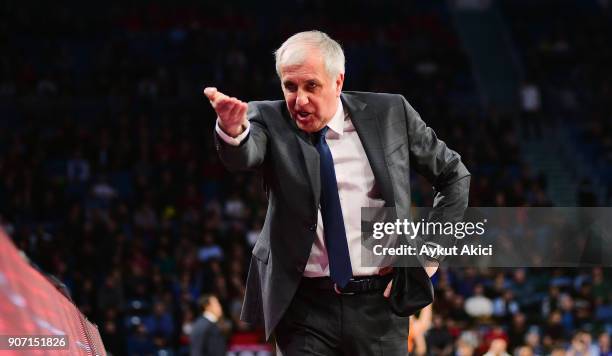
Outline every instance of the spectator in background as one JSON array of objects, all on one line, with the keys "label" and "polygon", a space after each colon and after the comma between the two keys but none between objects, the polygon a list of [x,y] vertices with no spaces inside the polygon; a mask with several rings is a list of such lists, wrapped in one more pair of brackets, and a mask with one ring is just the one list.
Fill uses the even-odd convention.
[{"label": "spectator in background", "polygon": [[151,355],[154,353],[155,349],[152,339],[148,333],[145,326],[141,323],[137,323],[134,327],[135,327],[133,334],[128,337],[127,346],[129,356],[140,356]]},{"label": "spectator in background", "polygon": [[537,85],[532,82],[526,81],[521,84],[521,108],[523,112],[532,113],[536,113],[541,110],[541,106],[540,91]]},{"label": "spectator in background", "polygon": [[570,335],[574,329],[575,325],[575,318],[574,301],[570,294],[562,294],[560,299],[561,317],[561,324],[566,335]]},{"label": "spectator in background", "polygon": [[494,309],[493,304],[489,298],[484,295],[484,288],[482,284],[477,284],[474,288],[473,295],[465,300],[465,310],[467,314],[471,316],[476,318],[483,317],[489,317],[493,313]]},{"label": "spectator in background", "polygon": [[215,242],[215,239],[212,233],[207,231],[204,234],[202,238],[202,243],[199,249],[198,254],[198,260],[203,263],[204,263],[212,259],[224,260],[223,259],[224,256],[222,248]]},{"label": "spectator in background", "polygon": [[494,324],[487,328],[482,337],[483,342],[482,343],[477,351],[480,351],[479,354],[483,353],[492,349],[497,351],[501,345],[492,346],[495,341],[500,339],[504,341],[504,350],[507,350],[508,346],[509,338],[506,332],[505,328],[498,324]]},{"label": "spectator in background", "polygon": [[510,354],[506,352],[507,347],[507,343],[505,339],[501,338],[495,338],[491,343],[491,345],[489,349],[484,355],[485,356],[510,356]]},{"label": "spectator in background", "polygon": [[189,354],[190,344],[190,336],[192,332],[194,323],[196,322],[194,310],[190,308],[186,308],[181,311],[182,314],[180,324],[180,330],[178,343],[179,345],[179,354],[184,355]]},{"label": "spectator in background", "polygon": [[231,219],[241,219],[244,214],[244,204],[239,195],[238,192],[233,192],[227,200],[224,208],[224,212],[227,217]]},{"label": "spectator in background", "polygon": [[547,323],[545,327],[544,337],[543,342],[545,347],[551,347],[561,341],[565,335],[561,321],[561,311],[555,310],[549,315]]},{"label": "spectator in background", "polygon": [[474,355],[475,350],[479,343],[477,333],[471,330],[467,330],[462,332],[456,343],[456,350],[455,352],[456,356],[470,356]]},{"label": "spectator in background", "polygon": [[118,320],[116,309],[107,309],[101,324],[100,334],[103,339],[104,346],[109,356],[118,356],[125,355],[126,349],[125,330],[123,330],[122,325]]},{"label": "spectator in background", "polygon": [[574,304],[574,308],[576,323],[576,327],[583,327],[587,324],[591,322],[593,319],[595,307],[595,299],[593,295],[592,286],[590,282],[584,282],[579,286],[575,297]]},{"label": "spectator in background", "polygon": [[156,228],[158,224],[158,219],[157,214],[151,203],[149,199],[145,199],[142,203],[139,209],[135,211],[133,221],[134,219],[134,226],[141,229],[145,231],[150,231]]},{"label": "spectator in background", "polygon": [[512,318],[512,316],[519,312],[519,306],[514,297],[512,290],[506,290],[501,297],[496,298],[493,304],[493,314],[501,320],[508,321]]},{"label": "spectator in background", "polygon": [[559,304],[560,291],[559,287],[553,285],[549,287],[548,293],[544,298],[541,303],[542,316],[548,317],[552,311],[557,309]]},{"label": "spectator in background", "polygon": [[514,349],[522,344],[525,340],[525,336],[527,331],[526,318],[524,314],[519,312],[513,315],[512,322],[508,331],[509,345],[510,350],[514,350]]},{"label": "spectator in background", "polygon": [[602,356],[612,356],[612,349],[610,345],[610,335],[606,332],[604,331],[599,335],[597,347],[598,347],[599,355]]},{"label": "spectator in background", "polygon": [[109,274],[104,281],[104,288],[99,288],[97,295],[97,305],[100,310],[106,310],[112,307],[122,309],[124,305],[125,301],[118,274]]},{"label": "spectator in background", "polygon": [[[445,324],[444,318],[440,315],[433,316],[433,324],[431,328],[427,332],[426,337],[427,345],[430,347],[428,351],[432,354],[439,355],[450,355],[452,350],[453,342],[453,338]],[[426,307],[422,312],[431,307]],[[411,336],[413,332],[411,328],[410,332]]]},{"label": "spectator in background", "polygon": [[556,345],[552,350],[550,354],[550,356],[567,356],[566,353],[565,349],[561,346]]},{"label": "spectator in background", "polygon": [[592,344],[592,339],[591,335],[587,332],[582,331],[578,331],[572,339],[571,344],[569,348],[566,353],[566,356],[579,356],[594,355],[598,355],[597,346]]},{"label": "spectator in background", "polygon": [[514,354],[516,356],[533,356],[535,355],[533,350],[529,346],[525,345],[524,345],[517,348]]},{"label": "spectator in background", "polygon": [[[472,316],[467,311],[468,308],[462,295],[453,293],[452,291],[447,294],[451,297],[449,307],[447,313],[450,318],[460,323],[466,323],[470,320]],[[478,313],[474,315],[490,315],[490,305],[485,302],[481,302],[477,299],[477,303],[473,303],[474,310]]]},{"label": "spectator in background", "polygon": [[90,175],[90,165],[88,161],[83,156],[82,150],[78,149],[74,154],[73,158],[67,162],[67,176],[70,181],[79,182],[85,182],[89,181]]},{"label": "spectator in background", "polygon": [[593,268],[592,274],[593,294],[595,298],[595,304],[598,306],[608,303],[612,300],[612,287],[609,281],[604,274],[604,270],[600,267]]},{"label": "spectator in background", "polygon": [[166,344],[170,340],[173,335],[174,331],[174,321],[172,316],[166,309],[166,305],[162,302],[155,302],[153,309],[153,315],[148,316],[144,320],[144,324],[149,334],[154,335],[158,338],[163,338],[166,340]]},{"label": "spectator in background", "polygon": [[541,113],[541,99],[539,87],[535,83],[526,81],[521,84],[520,92],[522,124],[525,137],[531,137],[531,131],[533,131],[533,136],[539,139],[542,135],[541,118],[540,111]]},{"label": "spectator in background", "polygon": [[525,336],[525,341],[526,345],[530,347],[537,356],[545,354],[544,349],[541,344],[540,335],[537,329],[538,328],[532,328]]},{"label": "spectator in background", "polygon": [[226,352],[226,340],[217,324],[223,313],[220,303],[216,296],[208,294],[203,296],[198,300],[203,314],[193,323],[190,338],[190,356],[225,356]]},{"label": "spectator in background", "polygon": [[530,298],[533,294],[535,290],[534,279],[527,279],[527,273],[525,268],[518,268],[513,271],[512,280],[512,291],[515,298],[520,306],[524,306],[532,302]]},{"label": "spectator in background", "polygon": [[91,190],[91,194],[95,200],[95,206],[101,208],[108,209],[112,200],[116,198],[118,194],[115,188],[108,182],[108,177],[104,175],[100,175]]}]

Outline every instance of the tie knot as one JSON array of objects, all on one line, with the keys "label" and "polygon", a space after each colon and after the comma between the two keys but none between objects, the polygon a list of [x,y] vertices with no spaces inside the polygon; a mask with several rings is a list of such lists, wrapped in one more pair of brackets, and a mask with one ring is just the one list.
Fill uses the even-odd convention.
[{"label": "tie knot", "polygon": [[319,131],[315,133],[315,142],[318,143],[322,143],[325,138],[325,136],[330,127],[326,126]]}]

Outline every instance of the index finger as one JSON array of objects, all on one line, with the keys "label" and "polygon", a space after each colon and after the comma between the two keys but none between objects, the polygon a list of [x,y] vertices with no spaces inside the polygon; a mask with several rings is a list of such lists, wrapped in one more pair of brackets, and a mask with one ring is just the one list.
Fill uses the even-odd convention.
[{"label": "index finger", "polygon": [[213,87],[207,87],[204,89],[204,93],[211,102],[214,101],[215,97],[218,92],[217,88]]}]

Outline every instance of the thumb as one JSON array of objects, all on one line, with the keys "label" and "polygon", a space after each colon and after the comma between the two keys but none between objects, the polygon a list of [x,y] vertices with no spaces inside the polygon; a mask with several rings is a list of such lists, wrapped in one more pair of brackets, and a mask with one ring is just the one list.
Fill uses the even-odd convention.
[{"label": "thumb", "polygon": [[389,298],[390,296],[391,291],[392,287],[392,281],[390,281],[387,286],[384,292],[384,294],[383,292],[385,298]]}]

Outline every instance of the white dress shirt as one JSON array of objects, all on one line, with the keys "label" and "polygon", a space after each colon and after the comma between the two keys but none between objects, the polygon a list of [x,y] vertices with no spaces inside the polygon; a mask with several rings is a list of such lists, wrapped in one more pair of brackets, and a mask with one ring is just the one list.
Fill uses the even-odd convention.
[{"label": "white dress shirt", "polygon": [[203,317],[207,319],[211,322],[213,323],[217,323],[218,319],[218,317],[212,313],[207,311],[206,311],[202,313]]},{"label": "white dress shirt", "polygon": [[[328,124],[329,129],[326,134],[326,140],[333,158],[340,201],[348,244],[353,274],[355,276],[376,275],[381,267],[361,267],[361,207],[384,207],[384,200],[373,197],[373,192],[375,181],[374,176],[361,141],[349,116],[345,113],[341,100],[338,99],[339,104],[336,112]],[[321,212],[319,206],[316,236],[304,273],[304,277],[314,277],[329,276],[329,263],[327,251],[325,247],[324,232]],[[248,123],[244,132],[236,138],[232,138],[221,130],[217,119],[216,131],[225,142],[232,145],[238,145],[248,135],[249,127]]]}]

